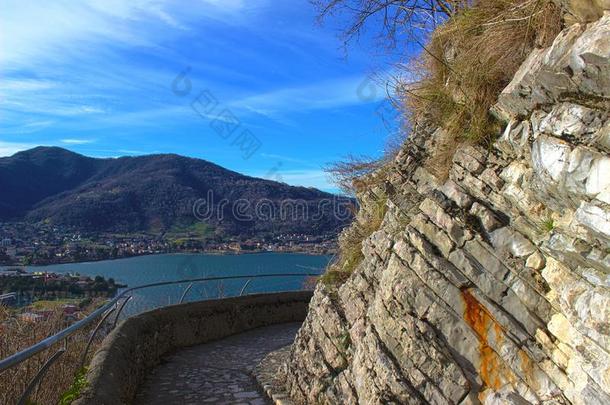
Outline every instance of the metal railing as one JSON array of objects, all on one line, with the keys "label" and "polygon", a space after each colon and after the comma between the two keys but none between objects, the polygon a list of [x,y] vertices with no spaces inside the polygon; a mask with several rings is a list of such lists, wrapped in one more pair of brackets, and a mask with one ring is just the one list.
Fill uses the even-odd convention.
[{"label": "metal railing", "polygon": [[112,324],[112,329],[116,327],[120,316],[126,306],[132,299],[135,291],[159,287],[183,284],[188,284],[182,294],[178,303],[182,304],[189,292],[196,283],[215,281],[240,280],[246,280],[238,296],[243,296],[253,280],[267,278],[302,277],[319,277],[321,273],[285,273],[283,274],[265,274],[207,277],[174,281],[159,282],[130,288],[123,291],[106,303],[81,320],[76,322],[52,336],[44,339],[34,345],[27,348],[0,361],[0,374],[19,365],[36,355],[63,341],[62,347],[50,357],[39,370],[29,384],[19,400],[18,405],[25,405],[35,388],[41,384],[48,370],[68,349],[68,338],[72,335],[97,321],[99,321],[90,335],[85,349],[81,357],[79,370],[84,368],[88,353],[96,336],[101,328],[114,313],[115,318]]},{"label": "metal railing", "polygon": [[17,298],[17,294],[15,293],[9,293],[5,294],[0,294],[0,303],[7,300],[12,300],[10,299],[16,300]]}]

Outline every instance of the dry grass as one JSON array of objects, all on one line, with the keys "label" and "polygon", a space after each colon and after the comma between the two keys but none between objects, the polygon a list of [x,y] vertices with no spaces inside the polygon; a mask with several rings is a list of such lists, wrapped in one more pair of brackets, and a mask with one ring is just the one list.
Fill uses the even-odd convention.
[{"label": "dry grass", "polygon": [[562,27],[560,9],[550,0],[481,0],[462,10],[436,29],[421,55],[407,67],[414,82],[399,87],[407,121],[414,123],[422,123],[431,127],[444,128],[449,136],[437,141],[437,146],[430,153],[428,167],[440,177],[446,177],[446,166],[452,161],[448,158],[461,142],[472,142],[490,145],[500,130],[500,125],[491,114],[490,110],[502,90],[510,81],[530,51],[536,47],[549,46]]},{"label": "dry grass", "polygon": [[324,169],[330,176],[334,183],[345,193],[349,195],[355,195],[373,189],[382,184],[385,180],[387,171],[385,170],[390,162],[394,159],[402,144],[397,141],[393,144],[388,146],[380,158],[376,158],[349,156],[344,160],[329,166]]},{"label": "dry grass", "polygon": [[469,141],[463,140],[456,142],[455,136],[451,133],[447,131],[439,131],[432,141],[431,150],[434,152],[429,156],[425,162],[426,169],[440,180],[446,180],[449,176],[449,172],[454,154],[461,143]]},{"label": "dry grass", "polygon": [[329,266],[326,272],[321,278],[322,282],[328,285],[339,285],[345,282],[364,258],[362,251],[362,243],[376,231],[380,229],[387,210],[387,202],[388,200],[386,195],[378,195],[373,198],[372,210],[362,213],[352,226],[344,231],[339,238],[339,253],[336,259]]},{"label": "dry grass", "polygon": [[[366,22],[379,25],[379,31],[393,47],[400,47],[399,40],[417,42],[422,48],[421,54],[408,63],[398,66],[399,74],[393,87],[399,107],[403,112],[404,134],[414,131],[417,126],[446,129],[442,136],[434,140],[425,166],[442,181],[447,177],[453,154],[460,144],[467,142],[490,145],[499,133],[501,125],[490,112],[500,93],[509,82],[532,49],[549,46],[562,28],[562,12],[552,0],[480,0],[472,2],[455,1],[447,3],[431,0],[426,3],[398,0],[381,3],[369,0],[323,0],[317,2],[323,17],[339,10],[355,18],[345,33],[351,38],[361,30]],[[372,173],[387,164],[390,153],[379,159],[350,158],[327,169],[342,189],[349,192],[355,189],[371,187]],[[436,27],[426,40],[426,30],[417,27]],[[431,14],[425,12],[426,7],[436,10]],[[368,183],[358,180],[364,177]]]},{"label": "dry grass", "polygon": [[370,176],[374,172],[383,166],[382,160],[379,160],[362,157],[349,156],[346,160],[335,163],[324,170],[330,175],[334,182],[344,193],[352,195],[357,193],[363,186],[363,180]]},{"label": "dry grass", "polygon": [[[79,370],[80,360],[92,328],[77,333],[68,339],[67,350],[53,366],[49,369],[43,382],[30,398],[31,404],[53,405],[58,403],[64,393],[70,389]],[[0,306],[0,358],[5,358],[40,341],[45,338],[52,335],[67,326],[62,311],[58,309],[46,320],[35,323],[21,320],[13,316],[10,310]],[[13,404],[17,402],[29,383],[49,357],[62,347],[59,343],[48,350],[44,351],[14,368],[6,371],[0,375],[0,404]],[[90,350],[89,357],[94,353],[99,343],[99,339]]]}]

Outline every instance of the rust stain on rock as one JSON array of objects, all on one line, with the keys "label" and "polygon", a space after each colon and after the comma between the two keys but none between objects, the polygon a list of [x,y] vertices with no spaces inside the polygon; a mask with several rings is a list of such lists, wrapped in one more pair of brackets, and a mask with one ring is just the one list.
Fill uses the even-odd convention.
[{"label": "rust stain on rock", "polygon": [[464,315],[464,319],[472,329],[476,332],[479,342],[480,366],[479,374],[485,386],[494,390],[500,389],[502,385],[501,372],[501,361],[495,351],[490,347],[488,338],[489,328],[493,325],[496,336],[496,340],[500,343],[501,328],[486,310],[482,304],[474,297],[468,289],[462,289],[462,297],[465,304]]},{"label": "rust stain on rock", "polygon": [[523,373],[524,377],[526,383],[536,391],[540,388],[536,378],[535,373],[534,364],[527,353],[523,350],[519,350],[518,355],[520,359],[521,372]]}]

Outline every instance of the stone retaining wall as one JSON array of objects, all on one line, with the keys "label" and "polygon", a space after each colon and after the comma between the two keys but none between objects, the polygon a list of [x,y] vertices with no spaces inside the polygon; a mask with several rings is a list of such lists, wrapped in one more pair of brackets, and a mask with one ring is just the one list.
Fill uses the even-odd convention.
[{"label": "stone retaining wall", "polygon": [[288,293],[268,294],[176,305],[148,312],[126,320],[107,337],[93,359],[87,377],[89,385],[79,400],[74,403],[78,405],[113,405],[130,403],[148,372],[158,364],[163,356],[179,348],[191,346],[205,343],[256,328],[281,323],[305,320],[309,301],[312,295],[309,291]]}]

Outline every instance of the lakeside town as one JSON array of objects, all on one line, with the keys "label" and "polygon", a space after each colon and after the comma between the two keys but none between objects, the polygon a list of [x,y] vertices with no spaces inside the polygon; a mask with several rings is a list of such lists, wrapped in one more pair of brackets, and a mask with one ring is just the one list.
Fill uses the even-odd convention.
[{"label": "lakeside town", "polygon": [[62,313],[66,320],[75,320],[79,318],[83,310],[96,300],[104,300],[115,296],[119,289],[127,286],[116,283],[112,278],[106,279],[100,276],[92,277],[75,274],[60,274],[49,272],[29,272],[21,268],[10,268],[0,271],[0,306],[17,310],[15,316],[24,321],[35,322],[46,320],[55,315]]},{"label": "lakeside town", "polygon": [[108,260],[154,254],[181,253],[248,253],[271,252],[317,254],[322,255],[335,253],[336,247],[336,234],[324,234],[317,236],[301,234],[290,234],[268,235],[256,238],[245,237],[237,238],[227,238],[205,235],[195,228],[171,233],[158,234],[136,233],[138,234],[86,233],[65,227],[43,224],[17,223],[0,223],[0,266],[21,266],[58,264]]},{"label": "lakeside town", "polygon": [[292,234],[269,235],[261,239],[247,238],[224,238],[213,235],[203,227],[192,227],[175,232],[169,232],[161,235],[141,233],[133,234],[89,233],[43,223],[37,224],[13,222],[0,224],[0,306],[14,309],[16,317],[25,321],[34,322],[44,321],[54,314],[62,313],[66,319],[78,319],[92,300],[106,299],[114,296],[120,288],[126,287],[115,282],[112,278],[106,279],[100,276],[92,277],[76,274],[61,274],[30,269],[26,271],[25,267],[109,260],[146,255],[180,253],[235,254],[270,252],[326,255],[334,253],[336,248],[336,234],[316,236]]}]

